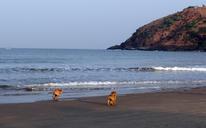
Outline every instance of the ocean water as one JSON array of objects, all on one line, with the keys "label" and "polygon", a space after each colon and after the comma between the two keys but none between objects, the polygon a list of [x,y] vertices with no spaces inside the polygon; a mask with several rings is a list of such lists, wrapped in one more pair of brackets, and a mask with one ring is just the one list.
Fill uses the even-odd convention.
[{"label": "ocean water", "polygon": [[160,91],[164,89],[169,89],[186,88],[206,86],[206,52],[171,52],[149,51],[126,51],[116,50],[112,51],[108,50],[79,50],[57,49],[0,49],[0,103],[12,103],[31,102],[45,100],[50,100],[52,96],[52,90],[57,87],[65,89],[62,98],[67,98],[72,99],[82,97],[108,95],[112,90],[116,90],[119,94],[140,93],[156,91]]}]

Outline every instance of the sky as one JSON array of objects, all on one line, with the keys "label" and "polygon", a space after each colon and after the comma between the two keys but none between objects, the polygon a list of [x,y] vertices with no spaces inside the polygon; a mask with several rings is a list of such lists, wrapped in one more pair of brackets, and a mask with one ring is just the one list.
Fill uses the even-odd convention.
[{"label": "sky", "polygon": [[159,18],[163,17],[181,10],[189,6],[201,6],[202,4],[206,4],[206,0],[0,0],[0,48],[55,48],[78,49],[104,49],[116,44],[119,44],[131,36],[131,34],[135,32],[137,28]]}]

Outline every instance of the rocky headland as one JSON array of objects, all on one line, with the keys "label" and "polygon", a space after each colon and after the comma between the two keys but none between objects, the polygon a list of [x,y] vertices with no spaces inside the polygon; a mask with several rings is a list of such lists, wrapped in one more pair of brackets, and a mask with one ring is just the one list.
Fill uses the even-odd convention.
[{"label": "rocky headland", "polygon": [[196,51],[194,50],[202,51],[206,51],[206,7],[203,5],[202,7],[198,7],[194,6],[189,7],[180,12],[178,12],[154,21],[137,29],[129,39],[119,45],[116,45],[109,48],[108,49],[137,50],[151,50],[172,51]]}]

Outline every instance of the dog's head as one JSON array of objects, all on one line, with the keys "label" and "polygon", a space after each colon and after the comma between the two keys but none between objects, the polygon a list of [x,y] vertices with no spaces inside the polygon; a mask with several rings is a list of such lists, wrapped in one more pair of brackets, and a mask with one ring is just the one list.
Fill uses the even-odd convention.
[{"label": "dog's head", "polygon": [[63,90],[62,89],[58,89],[59,92],[62,93],[63,93]]},{"label": "dog's head", "polygon": [[52,92],[57,95],[61,95],[63,92],[63,90],[59,88],[56,89]]},{"label": "dog's head", "polygon": [[117,92],[116,91],[112,91],[111,94],[113,96],[117,96]]}]

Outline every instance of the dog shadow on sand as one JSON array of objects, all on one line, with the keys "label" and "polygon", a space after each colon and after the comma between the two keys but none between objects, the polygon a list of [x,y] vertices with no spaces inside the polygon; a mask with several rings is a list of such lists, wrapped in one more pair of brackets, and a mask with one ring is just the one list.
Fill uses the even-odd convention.
[{"label": "dog shadow on sand", "polygon": [[100,106],[105,106],[108,105],[104,102],[100,102],[88,100],[78,99],[77,101],[84,103],[86,103]]}]

